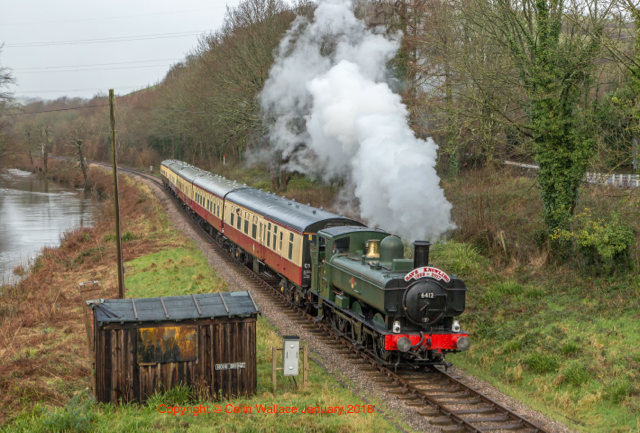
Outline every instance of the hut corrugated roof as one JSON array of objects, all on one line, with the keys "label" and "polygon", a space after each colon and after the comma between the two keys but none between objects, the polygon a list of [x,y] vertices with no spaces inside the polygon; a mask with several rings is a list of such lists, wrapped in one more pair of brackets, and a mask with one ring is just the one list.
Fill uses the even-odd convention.
[{"label": "hut corrugated roof", "polygon": [[261,313],[250,292],[246,291],[202,294],[180,296],[133,299],[111,299],[87,302],[94,311],[98,324],[113,322],[171,321],[194,320],[207,318],[226,317],[244,317]]}]

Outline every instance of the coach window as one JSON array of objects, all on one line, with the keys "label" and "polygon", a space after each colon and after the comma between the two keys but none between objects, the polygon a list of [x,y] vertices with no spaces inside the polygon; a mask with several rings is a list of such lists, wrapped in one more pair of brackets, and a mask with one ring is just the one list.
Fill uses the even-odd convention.
[{"label": "coach window", "polygon": [[234,215],[235,214],[231,213],[230,220],[230,224],[233,228],[234,224]]},{"label": "coach window", "polygon": [[257,238],[257,226],[256,222],[257,218],[254,216],[252,219],[252,238],[255,239]]},{"label": "coach window", "polygon": [[245,213],[244,228],[244,232],[247,236],[248,235],[249,229],[249,215],[246,211]]},{"label": "coach window", "polygon": [[276,247],[277,243],[276,244],[277,236],[277,232],[278,228],[275,224],[274,226],[273,237],[273,250],[276,251]]},{"label": "coach window", "polygon": [[240,209],[239,207],[237,210],[237,229],[240,230],[241,230],[242,226],[242,221]]},{"label": "coach window", "polygon": [[282,252],[283,244],[283,232],[280,232],[279,245],[279,251]]},{"label": "coach window", "polygon": [[293,248],[294,234],[292,233],[290,233],[289,240],[289,244],[288,259],[291,260],[292,258],[293,252]]},{"label": "coach window", "polygon": [[271,223],[268,223],[267,230],[267,234],[266,238],[267,242],[267,247],[271,248],[270,247],[270,243],[271,231]]}]

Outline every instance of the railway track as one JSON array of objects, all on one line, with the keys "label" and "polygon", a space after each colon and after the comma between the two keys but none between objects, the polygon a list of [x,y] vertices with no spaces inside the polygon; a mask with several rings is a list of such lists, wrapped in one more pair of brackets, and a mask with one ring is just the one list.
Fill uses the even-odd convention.
[{"label": "railway track", "polygon": [[[442,432],[495,432],[519,430],[534,433],[549,433],[548,431],[530,421],[525,417],[504,406],[467,384],[460,378],[437,367],[431,367],[427,369],[402,369],[396,372],[381,364],[379,360],[341,336],[336,330],[312,316],[289,300],[279,289],[280,278],[266,274],[257,274],[247,267],[220,244],[176,201],[171,201],[183,212],[191,226],[213,245],[223,262],[212,256],[212,260],[224,270],[226,266],[233,266],[245,276],[251,287],[264,293],[288,316],[351,362],[357,364],[378,384],[410,406],[416,407],[420,416],[430,417],[430,424],[440,427]],[[145,178],[159,185],[170,197],[174,198],[165,188],[160,179],[152,175],[132,169],[120,167],[120,171]],[[93,163],[110,169],[110,165]]]}]

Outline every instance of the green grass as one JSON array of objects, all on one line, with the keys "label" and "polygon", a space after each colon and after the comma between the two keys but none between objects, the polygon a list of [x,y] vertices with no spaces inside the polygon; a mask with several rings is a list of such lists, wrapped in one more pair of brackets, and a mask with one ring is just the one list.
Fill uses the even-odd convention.
[{"label": "green grass", "polygon": [[546,269],[543,277],[521,268],[506,278],[500,275],[503,269],[493,268],[489,261],[469,245],[450,241],[445,244],[437,244],[432,248],[431,261],[448,272],[458,274],[469,287],[466,312],[459,318],[463,328],[471,333],[472,346],[469,351],[451,358],[455,365],[493,384],[505,392],[579,431],[592,432],[640,432],[640,348],[640,277],[632,275],[609,277],[593,277],[568,269]]},{"label": "green grass", "polygon": [[[97,404],[88,391],[78,392],[65,407],[38,406],[32,411],[23,413],[10,424],[0,427],[0,432],[102,432],[125,431],[148,432],[162,431],[227,432],[379,432],[396,431],[395,427],[363,400],[344,387],[313,362],[309,363],[307,388],[303,389],[278,373],[278,392],[273,392],[271,381],[271,347],[281,347],[281,338],[273,327],[260,316],[257,325],[257,357],[258,379],[256,395],[227,401],[203,401],[187,386],[154,395],[145,405],[129,404],[125,405]],[[201,253],[191,245],[183,248],[170,249],[147,255],[126,263],[126,279],[127,297],[136,298],[227,291],[224,281],[216,276]],[[272,414],[256,413],[259,404],[296,407],[300,412],[305,406],[344,407],[346,412],[348,405],[365,406],[365,414]],[[178,416],[160,413],[158,408],[163,404],[167,406],[209,406],[209,413],[189,414]],[[252,407],[252,413],[225,413],[225,408],[242,407]],[[215,405],[221,405],[222,413],[213,413]],[[403,424],[404,430],[412,430]]]},{"label": "green grass", "polygon": [[126,264],[126,281],[127,297],[140,298],[162,296],[176,296],[190,294],[206,293],[226,291],[225,282],[216,275],[200,252],[194,249],[177,248],[169,249],[141,257]]}]

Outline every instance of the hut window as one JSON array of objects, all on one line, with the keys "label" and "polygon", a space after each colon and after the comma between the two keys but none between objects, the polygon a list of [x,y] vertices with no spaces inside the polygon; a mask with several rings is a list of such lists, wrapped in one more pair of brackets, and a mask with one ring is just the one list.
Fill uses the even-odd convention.
[{"label": "hut window", "polygon": [[292,259],[293,251],[293,245],[294,237],[293,233],[290,233],[289,241],[289,245],[288,258],[290,260]]}]

